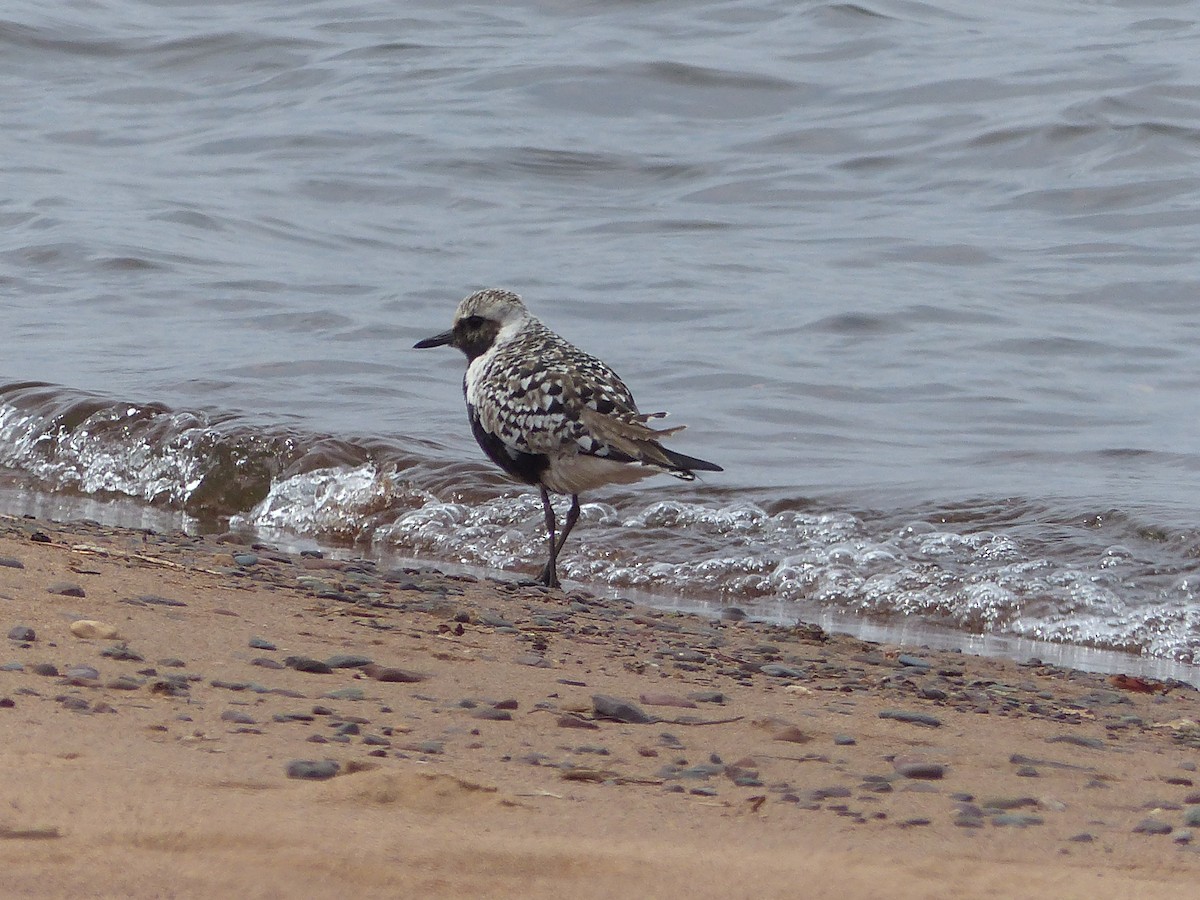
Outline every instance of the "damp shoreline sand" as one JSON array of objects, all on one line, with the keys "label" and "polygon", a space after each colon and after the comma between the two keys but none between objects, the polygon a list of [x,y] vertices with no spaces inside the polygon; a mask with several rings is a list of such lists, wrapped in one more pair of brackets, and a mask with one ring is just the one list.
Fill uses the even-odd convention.
[{"label": "damp shoreline sand", "polygon": [[941,650],[874,644],[813,628],[716,621],[594,596],[581,589],[551,591],[516,582],[381,568],[367,561],[308,558],[221,539],[33,519],[0,518],[0,734],[4,781],[0,842],[6,897],[244,897],[863,897],[1200,897],[1200,696],[1194,689]]}]

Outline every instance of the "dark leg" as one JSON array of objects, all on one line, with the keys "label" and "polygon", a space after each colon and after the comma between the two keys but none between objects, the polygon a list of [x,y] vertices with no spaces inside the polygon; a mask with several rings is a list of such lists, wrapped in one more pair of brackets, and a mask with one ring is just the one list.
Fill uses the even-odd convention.
[{"label": "dark leg", "polygon": [[555,527],[555,516],[548,492],[544,486],[539,486],[544,509],[548,543],[548,560],[539,577],[539,581],[549,587],[560,587],[556,572],[556,559],[559,546],[556,542]]},{"label": "dark leg", "polygon": [[563,524],[563,528],[558,538],[555,550],[555,558],[560,553],[569,534],[578,520],[580,511],[578,495],[572,495],[572,502]]}]

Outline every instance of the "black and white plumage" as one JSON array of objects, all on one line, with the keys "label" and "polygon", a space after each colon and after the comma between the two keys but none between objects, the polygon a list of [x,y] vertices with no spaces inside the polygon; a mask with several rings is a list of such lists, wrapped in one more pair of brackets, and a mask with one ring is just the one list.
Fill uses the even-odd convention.
[{"label": "black and white plumage", "polygon": [[[545,513],[549,557],[539,579],[548,586],[558,586],[556,560],[566,539],[579,517],[579,493],[611,483],[631,483],[658,472],[693,481],[695,471],[723,471],[720,466],[664,448],[659,441],[683,428],[653,429],[646,423],[666,413],[640,414],[628,388],[609,366],[567,342],[530,314],[518,294],[491,288],[469,295],[458,306],[451,330],[416,343],[416,349],[449,345],[459,348],[469,360],[463,386],[471,429],[484,452],[510,476],[539,487]],[[560,534],[556,535],[556,520],[548,493],[571,495],[571,503]]]}]

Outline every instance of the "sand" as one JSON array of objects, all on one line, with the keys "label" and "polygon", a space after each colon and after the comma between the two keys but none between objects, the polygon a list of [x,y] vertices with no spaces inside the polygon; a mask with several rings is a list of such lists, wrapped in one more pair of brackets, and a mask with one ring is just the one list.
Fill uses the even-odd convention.
[{"label": "sand", "polygon": [[[0,895],[7,897],[546,897],[1065,898],[1200,897],[1199,823],[1200,697],[1190,686],[1126,681],[1049,666],[908,647],[880,646],[806,627],[784,628],[661,612],[569,588],[566,593],[508,581],[382,570],[368,562],[302,558],[229,540],[25,519],[0,519],[0,867]],[[338,772],[323,780],[288,776],[293,761],[308,761]],[[114,628],[118,637],[78,637],[71,627],[82,619],[98,622]],[[599,695],[625,702],[628,721],[605,719]],[[2,637],[20,625],[34,630],[33,641]],[[302,670],[341,655],[331,672]]]}]

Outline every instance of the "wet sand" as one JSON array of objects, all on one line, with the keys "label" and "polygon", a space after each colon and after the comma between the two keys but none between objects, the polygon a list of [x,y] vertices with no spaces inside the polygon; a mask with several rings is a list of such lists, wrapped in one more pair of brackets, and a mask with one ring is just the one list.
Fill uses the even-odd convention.
[{"label": "wet sand", "polygon": [[0,519],[0,766],[0,857],[5,897],[804,897],[809,898],[1200,897],[1200,773],[1200,697],[1194,689],[939,650],[873,644],[819,630],[701,619],[567,590],[419,571],[383,570],[367,561],[308,558],[221,539],[26,519]]}]

